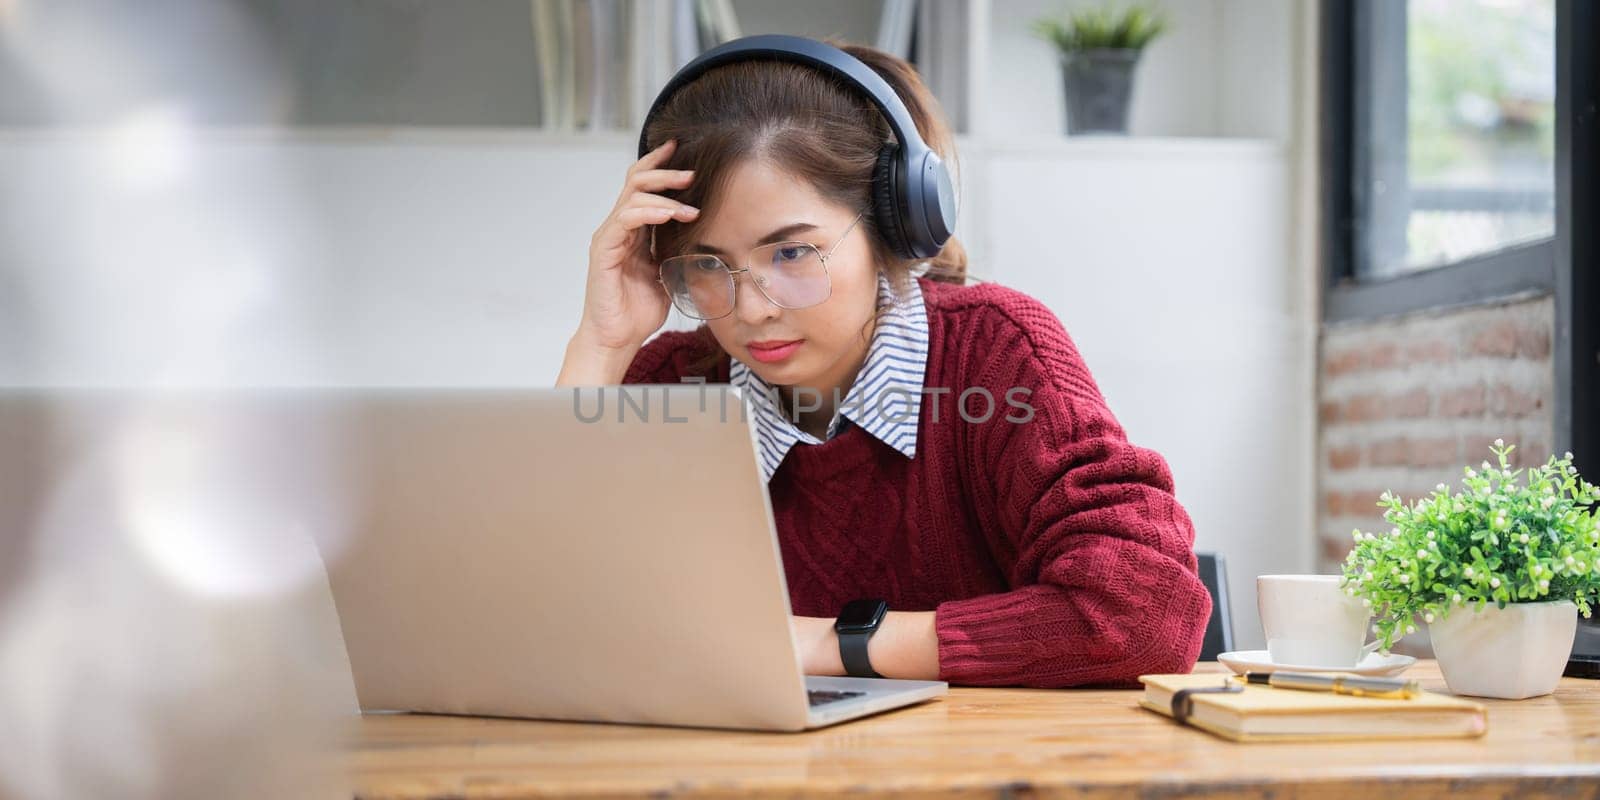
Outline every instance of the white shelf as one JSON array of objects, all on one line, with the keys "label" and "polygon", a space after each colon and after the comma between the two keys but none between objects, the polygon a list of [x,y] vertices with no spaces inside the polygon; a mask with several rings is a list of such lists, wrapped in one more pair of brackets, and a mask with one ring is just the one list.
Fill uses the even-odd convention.
[{"label": "white shelf", "polygon": [[1192,158],[1247,157],[1254,158],[1286,155],[1285,144],[1275,139],[1236,137],[1152,137],[1107,135],[1057,136],[1035,136],[967,137],[964,142],[958,138],[958,147],[990,155],[1054,156],[1080,158]]},{"label": "white shelf", "polygon": [[[254,143],[348,143],[352,144],[534,146],[586,151],[601,150],[623,150],[631,152],[638,144],[638,131],[617,130],[562,132],[529,127],[471,126],[395,126],[373,125],[287,126],[243,126],[206,124],[173,131],[189,140],[197,139],[212,143],[227,142]],[[0,127],[0,143],[97,141],[122,138],[130,132],[115,126]]]},{"label": "white shelf", "polygon": [[[213,143],[288,145],[308,143],[409,146],[468,146],[530,148],[578,153],[611,152],[633,156],[638,142],[636,131],[558,132],[527,128],[444,126],[304,126],[294,127],[205,125],[174,132],[185,140]],[[1111,161],[1161,159],[1200,161],[1288,158],[1288,147],[1274,139],[1228,137],[1050,136],[987,136],[962,134],[955,136],[958,158],[975,166],[986,159],[1030,158]],[[91,143],[114,141],[127,134],[114,127],[0,128],[0,143],[25,144],[32,142]]]}]

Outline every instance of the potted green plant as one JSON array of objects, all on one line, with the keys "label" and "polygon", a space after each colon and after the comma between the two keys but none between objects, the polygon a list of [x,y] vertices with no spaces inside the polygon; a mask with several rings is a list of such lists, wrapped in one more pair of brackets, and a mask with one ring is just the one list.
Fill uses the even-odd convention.
[{"label": "potted green plant", "polygon": [[1527,470],[1509,468],[1508,455],[1515,447],[1497,439],[1492,448],[1499,464],[1465,468],[1461,492],[1440,484],[1433,494],[1408,504],[1387,491],[1378,502],[1391,529],[1387,534],[1354,531],[1355,545],[1344,562],[1341,586],[1373,611],[1380,649],[1386,652],[1397,638],[1414,631],[1418,616],[1427,624],[1440,669],[1452,693],[1515,699],[1551,693],[1558,683],[1575,639],[1578,612],[1589,618],[1600,595],[1599,489],[1578,476],[1569,453]]},{"label": "potted green plant", "polygon": [[1066,106],[1066,126],[1068,134],[1095,133],[1125,134],[1135,72],[1143,48],[1168,29],[1165,14],[1135,4],[1120,13],[1108,6],[1070,12],[1063,18],[1040,18],[1032,21],[1029,29],[1055,46],[1063,70]]}]

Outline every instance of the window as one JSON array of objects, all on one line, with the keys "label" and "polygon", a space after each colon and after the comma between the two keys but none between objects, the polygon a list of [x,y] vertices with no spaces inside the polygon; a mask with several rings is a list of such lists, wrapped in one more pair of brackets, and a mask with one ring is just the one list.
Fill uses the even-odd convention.
[{"label": "window", "polygon": [[1554,0],[1382,0],[1357,6],[1357,27],[1366,31],[1356,48],[1360,151],[1366,154],[1355,177],[1358,209],[1355,270],[1358,276],[1382,278],[1448,264],[1515,244],[1550,238],[1554,232],[1553,186],[1555,63]]},{"label": "window", "polygon": [[1555,449],[1570,449],[1586,474],[1600,467],[1600,300],[1600,171],[1600,3],[1592,0],[1323,0],[1321,18],[1323,317],[1329,323],[1489,301],[1528,292],[1554,295]]},{"label": "window", "polygon": [[1362,317],[1475,302],[1526,291],[1552,291],[1555,282],[1556,0],[1331,0],[1325,4],[1325,131],[1329,227],[1330,318]]}]

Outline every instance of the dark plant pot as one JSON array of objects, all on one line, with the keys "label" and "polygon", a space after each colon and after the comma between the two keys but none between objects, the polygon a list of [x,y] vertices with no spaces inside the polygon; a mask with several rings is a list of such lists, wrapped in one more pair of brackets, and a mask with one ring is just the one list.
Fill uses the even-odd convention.
[{"label": "dark plant pot", "polygon": [[1064,79],[1066,107],[1066,128],[1069,135],[1092,133],[1126,134],[1128,113],[1135,71],[1141,51],[1136,49],[1090,49],[1061,55]]}]

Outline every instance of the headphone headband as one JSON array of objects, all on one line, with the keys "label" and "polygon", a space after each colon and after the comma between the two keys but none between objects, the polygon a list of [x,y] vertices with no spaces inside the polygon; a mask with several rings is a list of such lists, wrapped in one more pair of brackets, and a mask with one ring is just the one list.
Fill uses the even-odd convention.
[{"label": "headphone headband", "polygon": [[954,188],[942,159],[923,141],[903,100],[881,75],[848,52],[816,39],[782,34],[763,34],[732,40],[704,52],[677,71],[658,94],[642,123],[637,156],[641,158],[650,152],[648,137],[651,120],[680,88],[716,66],[745,60],[775,60],[810,66],[855,87],[880,111],[897,141],[882,144],[873,177],[874,213],[879,233],[895,252],[912,259],[929,258],[937,254],[953,232],[956,213]]},{"label": "headphone headband", "polygon": [[638,158],[650,151],[647,138],[649,122],[677,90],[706,72],[720,65],[749,60],[775,60],[811,66],[856,86],[885,118],[903,150],[926,150],[908,110],[899,96],[881,75],[847,52],[826,43],[805,37],[779,34],[762,34],[728,41],[697,56],[674,75],[660,92],[646,115],[641,129]]}]

